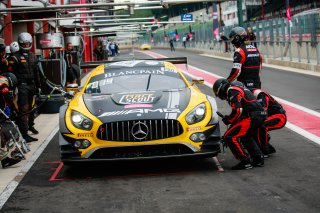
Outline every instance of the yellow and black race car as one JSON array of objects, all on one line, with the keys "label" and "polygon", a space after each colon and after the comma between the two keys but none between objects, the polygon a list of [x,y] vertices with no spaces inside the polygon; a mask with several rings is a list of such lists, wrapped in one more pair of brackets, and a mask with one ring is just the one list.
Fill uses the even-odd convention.
[{"label": "yellow and black race car", "polygon": [[143,44],[140,46],[140,50],[151,50],[151,45],[149,44]]},{"label": "yellow and black race car", "polygon": [[84,86],[73,98],[69,103],[60,108],[59,126],[60,130],[59,139],[61,158],[64,163],[95,161],[104,161],[178,157],[209,157],[216,156],[220,151],[220,130],[218,122],[217,107],[215,99],[202,93],[195,85],[195,83],[203,83],[203,79],[193,79],[191,85],[182,73],[173,63],[179,63],[179,60],[171,59],[164,59],[167,61],[149,60],[136,60],[115,62],[98,66],[90,73]]}]

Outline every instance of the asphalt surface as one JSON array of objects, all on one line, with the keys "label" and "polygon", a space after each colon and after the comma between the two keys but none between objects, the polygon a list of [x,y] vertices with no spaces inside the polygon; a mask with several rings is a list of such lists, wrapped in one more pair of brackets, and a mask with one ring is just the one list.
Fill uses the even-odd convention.
[{"label": "asphalt surface", "polygon": [[[229,169],[237,162],[228,150],[226,154],[220,154],[218,158],[225,172],[219,172],[213,159],[188,160],[144,161],[122,163],[94,164],[71,167],[63,166],[59,160],[58,135],[55,136],[5,204],[0,212],[130,212],[256,212],[320,212],[320,182],[319,178],[320,170],[320,146],[285,128],[280,130],[272,132],[272,143],[278,151],[273,156],[266,160],[264,167],[241,171],[233,171]],[[319,78],[270,69],[266,69],[263,74],[263,87],[282,98],[315,110],[319,111],[319,101],[316,95],[319,85],[315,83]],[[207,70],[214,69],[216,74],[226,76],[230,70],[231,62],[204,57],[191,53],[175,52],[174,56],[187,56],[191,65]],[[218,108],[224,113],[228,113],[229,107],[225,103],[218,100]],[[201,89],[204,93],[212,94],[211,88],[201,85]],[[164,50],[156,51],[161,54],[172,56],[170,52]],[[302,90],[298,92],[303,95],[297,97],[294,89],[298,86]],[[302,86],[298,83],[302,81],[306,81]],[[222,125],[222,134],[226,128]]]}]

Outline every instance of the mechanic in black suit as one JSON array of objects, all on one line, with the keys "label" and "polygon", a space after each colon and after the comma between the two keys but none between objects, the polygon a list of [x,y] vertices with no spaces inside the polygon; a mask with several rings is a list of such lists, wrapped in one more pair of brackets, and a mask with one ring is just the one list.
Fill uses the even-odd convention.
[{"label": "mechanic in black suit", "polygon": [[242,82],[247,88],[252,89],[257,88],[261,89],[260,72],[262,64],[262,56],[258,49],[252,45],[247,43],[247,33],[245,29],[241,27],[236,27],[232,29],[229,35],[229,38],[231,42],[236,48],[233,59],[233,67],[227,79],[230,83],[236,80]]},{"label": "mechanic in black suit", "polygon": [[14,73],[18,80],[18,100],[19,116],[17,122],[20,131],[24,139],[28,142],[36,141],[39,140],[28,135],[28,130],[35,134],[38,134],[38,132],[34,127],[34,113],[30,110],[32,110],[32,104],[35,94],[40,93],[41,89],[40,76],[38,64],[38,60],[34,53],[30,52],[32,45],[33,39],[30,33],[24,32],[19,34],[18,38],[19,50],[10,56],[7,60],[7,70]]}]

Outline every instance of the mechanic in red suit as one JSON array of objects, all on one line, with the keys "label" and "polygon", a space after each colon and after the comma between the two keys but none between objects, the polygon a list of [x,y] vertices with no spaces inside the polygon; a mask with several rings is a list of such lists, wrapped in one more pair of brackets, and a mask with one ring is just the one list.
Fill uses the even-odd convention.
[{"label": "mechanic in red suit", "polygon": [[271,154],[276,152],[275,148],[269,143],[270,137],[268,133],[269,131],[283,128],[285,125],[287,121],[286,111],[283,109],[282,105],[277,102],[271,95],[264,91],[259,89],[255,89],[257,90],[253,90],[253,93],[256,98],[261,104],[267,112],[268,116],[266,120],[265,119],[264,124],[259,130],[257,139],[256,139],[260,146],[261,150],[263,153],[265,157],[267,157]]},{"label": "mechanic in red suit", "polygon": [[264,163],[263,156],[258,145],[253,138],[256,134],[258,129],[263,123],[266,117],[266,112],[256,99],[250,90],[243,86],[242,83],[236,81],[230,84],[228,80],[224,78],[216,80],[213,86],[213,90],[216,96],[223,100],[227,100],[232,109],[231,115],[224,116],[222,120],[226,125],[230,125],[224,135],[224,141],[230,148],[233,154],[241,162],[231,168],[234,170],[249,169],[253,166],[262,166]]},{"label": "mechanic in red suit", "polygon": [[232,82],[236,80],[242,82],[245,86],[251,90],[253,88],[261,88],[260,74],[260,70],[262,65],[262,56],[258,49],[254,46],[248,43],[247,38],[247,33],[245,29],[241,27],[236,27],[231,30],[229,37],[231,42],[236,48],[233,59],[233,67],[231,70],[230,74],[227,78],[228,82]]}]

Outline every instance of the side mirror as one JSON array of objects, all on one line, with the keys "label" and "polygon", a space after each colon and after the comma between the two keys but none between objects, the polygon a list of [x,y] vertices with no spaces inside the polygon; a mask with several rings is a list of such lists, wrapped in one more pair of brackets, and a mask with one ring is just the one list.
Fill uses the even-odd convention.
[{"label": "side mirror", "polygon": [[195,84],[203,84],[204,83],[204,79],[201,77],[194,77],[196,78],[192,78],[192,83]]}]

